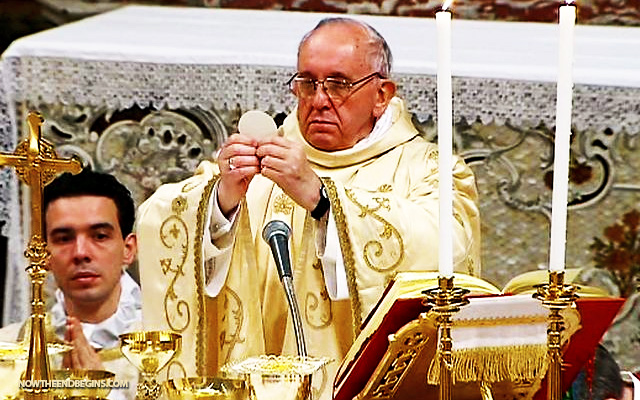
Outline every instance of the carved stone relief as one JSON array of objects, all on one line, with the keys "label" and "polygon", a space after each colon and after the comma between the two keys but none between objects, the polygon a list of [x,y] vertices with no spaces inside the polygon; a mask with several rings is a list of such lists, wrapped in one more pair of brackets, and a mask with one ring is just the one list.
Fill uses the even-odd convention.
[{"label": "carved stone relief", "polygon": [[[456,151],[463,156],[475,172],[479,191],[482,221],[483,277],[500,286],[517,274],[546,265],[548,256],[554,134],[552,129],[542,124],[536,127],[525,127],[462,120],[456,123],[455,141]],[[37,104],[46,119],[44,134],[56,144],[59,153],[66,155],[76,154],[97,170],[113,173],[132,190],[138,205],[162,183],[180,180],[190,175],[202,158],[213,157],[217,148],[235,127],[242,112],[240,108],[216,110],[193,109],[161,110],[133,108],[121,111],[109,110],[103,107],[58,104]],[[634,173],[640,166],[637,135],[606,129],[600,133],[592,130],[574,131],[572,139],[567,245],[567,267],[592,266],[589,244],[605,227],[630,208],[639,203],[640,187]],[[428,140],[438,141],[433,118],[414,116],[414,123]],[[268,110],[278,121],[285,115]]]},{"label": "carved stone relief", "polygon": [[[554,131],[543,125],[531,128],[506,125],[484,124],[479,119],[470,123],[463,119],[456,124],[455,139],[456,150],[474,170],[478,186],[482,224],[482,277],[502,287],[509,279],[523,272],[546,267],[548,260],[554,150]],[[624,213],[640,204],[640,183],[634,173],[640,166],[637,135],[605,129],[601,132],[592,130],[574,131],[572,136],[566,258],[568,267],[593,267],[592,255],[589,247],[594,237],[601,235],[604,229]],[[427,138],[437,141],[435,125],[432,120],[413,119]]]},{"label": "carved stone relief", "polygon": [[216,150],[237,120],[238,111],[194,110],[160,110],[133,108],[121,111],[112,111],[103,107],[81,106],[42,104],[35,106],[45,117],[44,135],[56,145],[59,153],[66,156],[74,154],[81,157],[85,165],[89,165],[96,170],[112,173],[130,188],[138,205],[162,183],[173,182],[186,178],[195,170],[200,160],[214,156]]}]

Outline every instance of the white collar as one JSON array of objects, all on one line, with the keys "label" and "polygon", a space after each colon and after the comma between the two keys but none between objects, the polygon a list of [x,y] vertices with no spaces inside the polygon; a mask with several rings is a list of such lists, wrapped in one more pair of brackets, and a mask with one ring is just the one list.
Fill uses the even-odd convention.
[{"label": "white collar", "polygon": [[[130,330],[133,323],[141,321],[142,317],[141,290],[137,283],[132,279],[128,273],[123,272],[120,279],[121,287],[121,294],[116,312],[108,318],[98,323],[81,323],[85,335],[90,344],[95,348],[110,348],[119,346],[119,341],[118,336]],[[66,313],[64,305],[64,296],[61,290],[57,289],[55,293],[56,298],[56,302],[51,309],[51,321],[56,334],[63,339],[66,328]]]},{"label": "white collar", "polygon": [[393,111],[388,106],[382,116],[377,120],[370,134],[355,144],[353,147],[354,150],[360,150],[365,148],[380,140],[393,124]]}]

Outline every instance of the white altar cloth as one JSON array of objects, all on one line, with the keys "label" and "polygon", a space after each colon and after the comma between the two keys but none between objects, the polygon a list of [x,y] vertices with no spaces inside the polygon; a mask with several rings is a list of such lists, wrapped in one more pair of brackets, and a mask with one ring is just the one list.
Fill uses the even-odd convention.
[{"label": "white altar cloth", "polygon": [[[84,60],[121,61],[168,64],[239,64],[293,67],[298,42],[322,17],[336,15],[307,12],[187,8],[152,6],[128,6],[120,9],[26,37],[13,43],[2,57],[66,57]],[[452,68],[454,76],[555,82],[557,65],[558,29],[555,24],[460,20],[454,18],[452,25]],[[574,75],[576,84],[640,87],[640,56],[640,28],[577,25],[575,35],[575,52]],[[436,74],[436,41],[435,20],[431,18],[350,15],[370,23],[387,39],[394,54],[396,73]]]}]

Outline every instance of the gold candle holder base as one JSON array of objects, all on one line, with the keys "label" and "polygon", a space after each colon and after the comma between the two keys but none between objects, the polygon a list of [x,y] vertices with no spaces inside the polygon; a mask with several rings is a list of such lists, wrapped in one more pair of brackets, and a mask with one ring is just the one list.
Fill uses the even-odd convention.
[{"label": "gold candle holder base", "polygon": [[549,271],[549,284],[535,285],[537,292],[532,296],[541,301],[543,305],[549,309],[547,336],[547,355],[549,360],[549,364],[547,386],[549,400],[561,400],[563,396],[562,389],[561,369],[562,363],[561,340],[561,334],[564,328],[564,323],[561,311],[571,306],[578,297],[576,293],[577,287],[564,283],[564,271]]},{"label": "gold candle holder base", "polygon": [[423,305],[432,305],[432,311],[437,314],[436,320],[439,338],[438,345],[438,354],[440,365],[439,400],[451,400],[453,383],[452,378],[452,338],[451,334],[452,322],[452,316],[459,311],[462,306],[466,305],[470,302],[465,296],[470,291],[460,287],[454,287],[454,277],[438,277],[438,287],[433,288],[423,291],[424,296]]}]

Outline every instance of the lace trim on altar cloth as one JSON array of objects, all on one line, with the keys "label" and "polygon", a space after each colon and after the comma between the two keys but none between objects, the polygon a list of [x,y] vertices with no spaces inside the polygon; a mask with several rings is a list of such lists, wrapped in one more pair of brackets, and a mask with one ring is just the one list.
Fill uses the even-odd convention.
[{"label": "lace trim on altar cloth", "polygon": [[[555,127],[556,103],[556,82],[540,82],[477,78],[453,77],[453,97],[454,121],[459,121],[464,118],[470,123],[479,120],[484,124],[508,125],[522,127],[535,127],[543,124],[548,127]],[[640,114],[637,109],[637,99],[640,94],[640,88],[587,85],[574,85],[572,126],[580,130],[603,131],[609,129],[616,131],[639,132]],[[427,115],[436,117],[436,77],[420,75],[404,75],[397,78],[401,94],[406,100],[408,109],[420,116]]]},{"label": "lace trim on altar cloth", "polygon": [[8,77],[9,89],[16,102],[77,104],[106,106],[112,109],[125,109],[133,106],[176,109],[183,107],[210,108],[214,106],[240,104],[259,109],[268,109],[274,105],[284,105],[284,111],[290,111],[295,104],[295,97],[290,93],[285,83],[294,71],[290,68],[280,68],[240,65],[218,65],[166,64],[81,60],[62,58],[29,57],[13,58],[4,59],[5,73]]},{"label": "lace trim on altar cloth", "polygon": [[[37,57],[10,57],[4,60],[9,93],[16,102],[102,105],[116,110],[133,106],[163,108],[198,107],[205,108],[240,105],[246,109],[254,108],[268,110],[277,105],[286,113],[295,106],[295,100],[284,84],[293,72],[292,68],[249,65],[197,65],[124,62]],[[454,118],[457,122],[463,118],[470,122],[479,119],[484,123],[507,124],[518,126],[537,126],[541,123],[549,127],[555,126],[556,82],[515,81],[498,79],[455,77],[453,81],[454,99]],[[639,131],[640,117],[635,104],[640,95],[640,88],[587,85],[577,84],[574,89],[573,124],[577,129],[622,130],[632,133]],[[422,118],[436,117],[436,81],[433,75],[400,74],[395,76],[401,96],[405,98],[408,108]]]},{"label": "lace trim on altar cloth", "polygon": [[[10,168],[0,167],[0,234],[7,237],[9,236],[9,223],[11,212],[11,200],[15,194],[14,173]],[[16,146],[16,142],[15,137],[11,131],[11,123],[9,105],[6,98],[6,94],[2,80],[0,78],[0,151],[5,152],[12,152]],[[2,65],[0,65],[0,77],[2,77]]]},{"label": "lace trim on altar cloth", "polygon": [[[28,313],[28,304],[29,286],[24,271],[25,267],[23,254],[24,248],[22,241],[20,222],[20,210],[18,200],[18,185],[16,173],[10,168],[0,166],[0,235],[8,237],[7,250],[7,260],[0,260],[0,263],[6,263],[5,287],[3,288],[5,299],[16,299],[15,303],[4,301],[3,325],[22,320]],[[15,136],[12,130],[12,108],[7,100],[4,82],[0,78],[0,151],[7,152],[13,152],[17,144]],[[1,63],[0,65],[0,77],[4,76]]]}]

